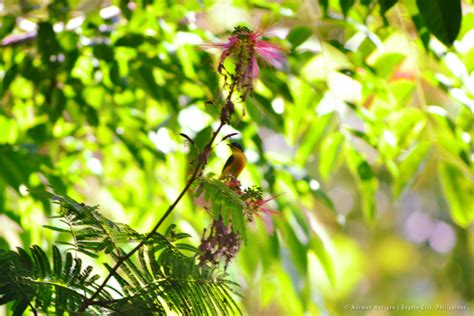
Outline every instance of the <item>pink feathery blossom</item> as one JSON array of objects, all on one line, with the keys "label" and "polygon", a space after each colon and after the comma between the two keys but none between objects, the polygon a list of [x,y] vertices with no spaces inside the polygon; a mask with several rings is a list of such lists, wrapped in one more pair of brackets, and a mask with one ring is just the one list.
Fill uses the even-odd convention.
[{"label": "pink feathery blossom", "polygon": [[272,232],[273,228],[272,215],[280,215],[280,212],[272,210],[267,206],[267,203],[277,198],[277,196],[272,196],[265,198],[262,197],[262,193],[260,188],[255,187],[246,189],[242,192],[240,181],[235,178],[226,183],[227,186],[239,195],[239,196],[244,202],[246,206],[244,211],[248,216],[249,221],[253,221],[253,218],[256,217],[263,221],[268,232]]},{"label": "pink feathery blossom", "polygon": [[224,69],[224,61],[229,57],[233,57],[235,64],[234,82],[241,91],[244,97],[247,93],[253,89],[253,81],[258,78],[259,72],[258,57],[277,68],[282,69],[286,59],[283,53],[283,49],[277,45],[261,40],[263,33],[259,32],[253,32],[245,27],[236,27],[226,43],[222,43],[206,44],[205,47],[216,48],[222,50],[218,68],[220,74]]},{"label": "pink feathery blossom", "polygon": [[253,210],[253,214],[257,217],[261,219],[265,225],[266,229],[269,233],[273,231],[272,215],[279,215],[280,212],[269,209],[266,205],[268,202],[276,198],[276,196],[272,196],[265,199],[262,198],[255,200],[246,201],[247,205],[248,205],[249,209]]}]

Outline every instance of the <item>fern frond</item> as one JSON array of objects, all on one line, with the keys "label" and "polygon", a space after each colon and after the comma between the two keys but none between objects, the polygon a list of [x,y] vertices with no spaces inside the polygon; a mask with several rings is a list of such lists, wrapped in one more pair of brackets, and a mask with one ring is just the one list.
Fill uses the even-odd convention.
[{"label": "fern frond", "polygon": [[[225,279],[226,275],[217,273],[214,269],[207,266],[201,266],[196,262],[197,249],[185,243],[183,239],[188,237],[188,234],[176,233],[172,224],[164,235],[158,234],[154,235],[146,245],[147,249],[138,252],[138,262],[126,261],[122,267],[123,274],[114,272],[114,276],[128,297],[116,301],[113,306],[118,310],[122,311],[127,310],[138,314],[142,311],[157,313],[175,312],[179,314],[188,315],[223,314],[242,314],[233,298],[236,284]],[[189,256],[183,254],[181,248],[192,254]]]},{"label": "fern frond", "polygon": [[231,223],[233,232],[237,233],[243,236],[244,240],[246,240],[245,227],[245,212],[246,204],[236,192],[230,188],[227,184],[220,180],[212,177],[212,175],[197,179],[196,184],[197,182],[196,196],[203,196],[205,201],[210,207],[212,211],[211,214],[215,220],[219,220],[221,218],[225,226],[227,226]]},{"label": "fern frond", "polygon": [[108,254],[114,251],[119,254],[119,244],[142,240],[143,236],[124,223],[115,223],[99,213],[98,206],[90,206],[78,202],[63,193],[57,191],[51,192],[35,190],[31,194],[49,197],[52,201],[60,206],[59,213],[59,219],[69,227],[65,228],[47,225],[46,228],[63,233],[71,234],[74,242],[69,244],[77,251],[85,254],[91,257],[97,258],[97,253],[103,251]]},{"label": "fern frond", "polygon": [[[52,307],[55,313],[61,314],[67,311],[75,311],[84,299],[84,295],[93,293],[96,289],[98,276],[92,273],[92,266],[82,267],[82,261],[78,258],[73,258],[71,254],[67,253],[65,258],[62,257],[58,248],[53,246],[52,265],[45,252],[38,245],[30,248],[29,253],[19,247],[17,252],[0,250],[0,305],[11,301],[15,301],[14,313],[20,315],[29,305],[48,313]],[[110,301],[111,295],[106,291],[101,291],[101,299]],[[94,312],[100,312],[99,308],[94,308]]]},{"label": "fern frond", "polygon": [[[75,201],[64,194],[43,192],[60,205],[59,218],[67,227],[47,227],[62,233],[66,233],[72,236],[73,242],[61,242],[78,251],[95,258],[100,251],[106,253],[116,262],[121,262],[120,267],[116,270],[106,263],[106,267],[120,286],[113,299],[108,291],[100,291],[101,295],[88,302],[88,306],[94,306],[93,311],[111,310],[131,314],[148,314],[152,313],[165,314],[171,312],[185,315],[192,314],[240,314],[240,310],[233,299],[236,285],[207,265],[198,263],[199,250],[185,241],[189,234],[175,232],[175,225],[171,225],[164,234],[155,233],[146,240],[143,247],[129,258],[119,244],[144,240],[146,235],[139,234],[127,225],[114,223],[99,213],[97,207],[92,207]],[[80,258],[73,258],[69,252],[63,260],[57,248],[53,248],[52,266],[43,250],[34,246],[31,256],[22,250],[18,256],[33,275],[20,280],[18,284],[33,293],[20,301],[18,292],[16,299],[4,298],[19,302],[19,308],[26,308],[24,304],[33,300],[40,310],[46,310],[52,305],[57,313],[72,311],[85,301],[97,290],[98,286],[95,282],[99,276],[93,276],[91,267],[83,268]],[[243,223],[241,219],[236,219],[236,212],[242,208],[232,191],[220,183],[212,183],[208,186],[215,201],[221,189],[234,204],[222,201],[222,206],[229,215],[229,220],[238,224]]]}]

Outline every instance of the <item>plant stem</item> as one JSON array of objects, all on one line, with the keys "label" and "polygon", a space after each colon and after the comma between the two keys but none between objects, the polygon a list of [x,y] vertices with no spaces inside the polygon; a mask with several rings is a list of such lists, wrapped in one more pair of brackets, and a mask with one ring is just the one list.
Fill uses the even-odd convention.
[{"label": "plant stem", "polygon": [[191,178],[187,181],[186,185],[174,202],[169,206],[167,210],[147,236],[129,252],[125,256],[121,256],[117,261],[107,276],[91,297],[89,299],[85,298],[82,304],[79,308],[78,312],[84,312],[87,307],[91,304],[104,288],[108,282],[123,263],[127,260],[145,244],[156,232],[160,226],[169,215],[174,209],[190,187],[196,179],[203,165],[200,161],[195,169]]},{"label": "plant stem", "polygon": [[[218,127],[213,133],[211,138],[204,148],[204,149],[200,156],[197,164],[192,175],[181,192],[175,200],[169,207],[146,237],[129,252],[125,256],[121,256],[117,261],[107,276],[90,298],[84,297],[84,300],[77,312],[84,312],[89,305],[93,304],[94,300],[106,286],[108,282],[123,263],[127,260],[136,252],[156,233],[158,229],[165,220],[172,212],[194,182],[198,177],[201,171],[207,163],[207,159],[212,147],[212,145],[220,131],[226,123],[226,119],[221,117],[220,125]],[[229,94],[227,97],[222,111],[226,110],[226,107],[232,102],[231,99],[236,87],[233,81],[229,90]]]}]

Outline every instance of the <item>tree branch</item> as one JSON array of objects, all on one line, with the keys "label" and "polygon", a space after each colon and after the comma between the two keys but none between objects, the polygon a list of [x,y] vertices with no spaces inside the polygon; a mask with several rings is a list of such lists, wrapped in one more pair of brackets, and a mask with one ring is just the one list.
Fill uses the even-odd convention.
[{"label": "tree branch", "polygon": [[211,138],[204,148],[202,153],[199,156],[198,162],[191,177],[190,177],[182,191],[175,200],[169,207],[146,237],[129,252],[125,256],[121,256],[117,261],[107,276],[90,298],[84,297],[83,302],[77,311],[84,312],[88,306],[94,304],[94,301],[123,263],[127,260],[149,241],[152,236],[154,235],[165,220],[173,211],[194,182],[196,180],[207,163],[207,160],[213,144],[217,136],[223,127],[225,125],[229,122],[230,118],[234,111],[234,105],[232,100],[232,96],[237,89],[236,84],[237,80],[233,80],[229,88],[229,93],[226,98],[221,111],[220,124],[216,130],[213,133]]}]

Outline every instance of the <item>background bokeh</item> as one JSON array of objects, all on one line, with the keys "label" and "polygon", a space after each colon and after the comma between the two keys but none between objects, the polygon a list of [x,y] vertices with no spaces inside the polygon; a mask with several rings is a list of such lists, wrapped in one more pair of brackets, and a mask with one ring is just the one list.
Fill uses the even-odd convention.
[{"label": "background bokeh", "polygon": [[[58,235],[41,227],[55,211],[49,202],[30,195],[27,189],[53,186],[88,204],[99,204],[104,215],[144,232],[151,229],[182,188],[186,179],[188,147],[179,133],[204,138],[219,119],[217,109],[205,102],[215,99],[222,80],[216,75],[217,52],[203,50],[202,43],[225,41],[233,27],[243,24],[266,32],[266,38],[284,48],[288,57],[285,69],[277,70],[264,64],[253,95],[237,107],[239,114],[221,136],[236,131],[250,162],[241,177],[244,186],[260,185],[268,196],[278,197],[268,205],[280,214],[272,216],[272,228],[257,220],[248,230],[248,241],[228,270],[230,277],[241,285],[243,310],[249,315],[425,315],[430,307],[429,315],[470,315],[474,306],[474,218],[472,148],[474,96],[474,8],[471,0],[462,0],[462,27],[451,48],[428,33],[426,13],[419,11],[416,1],[253,0],[215,1],[92,0],[22,1],[0,1],[0,103],[0,247],[5,249],[38,244],[48,249]],[[163,226],[175,223],[197,243],[211,218],[187,196]],[[224,142],[218,143],[205,172],[219,173],[229,153]],[[0,306],[0,313],[8,313],[8,306]],[[455,23],[449,15],[443,21]]]}]

